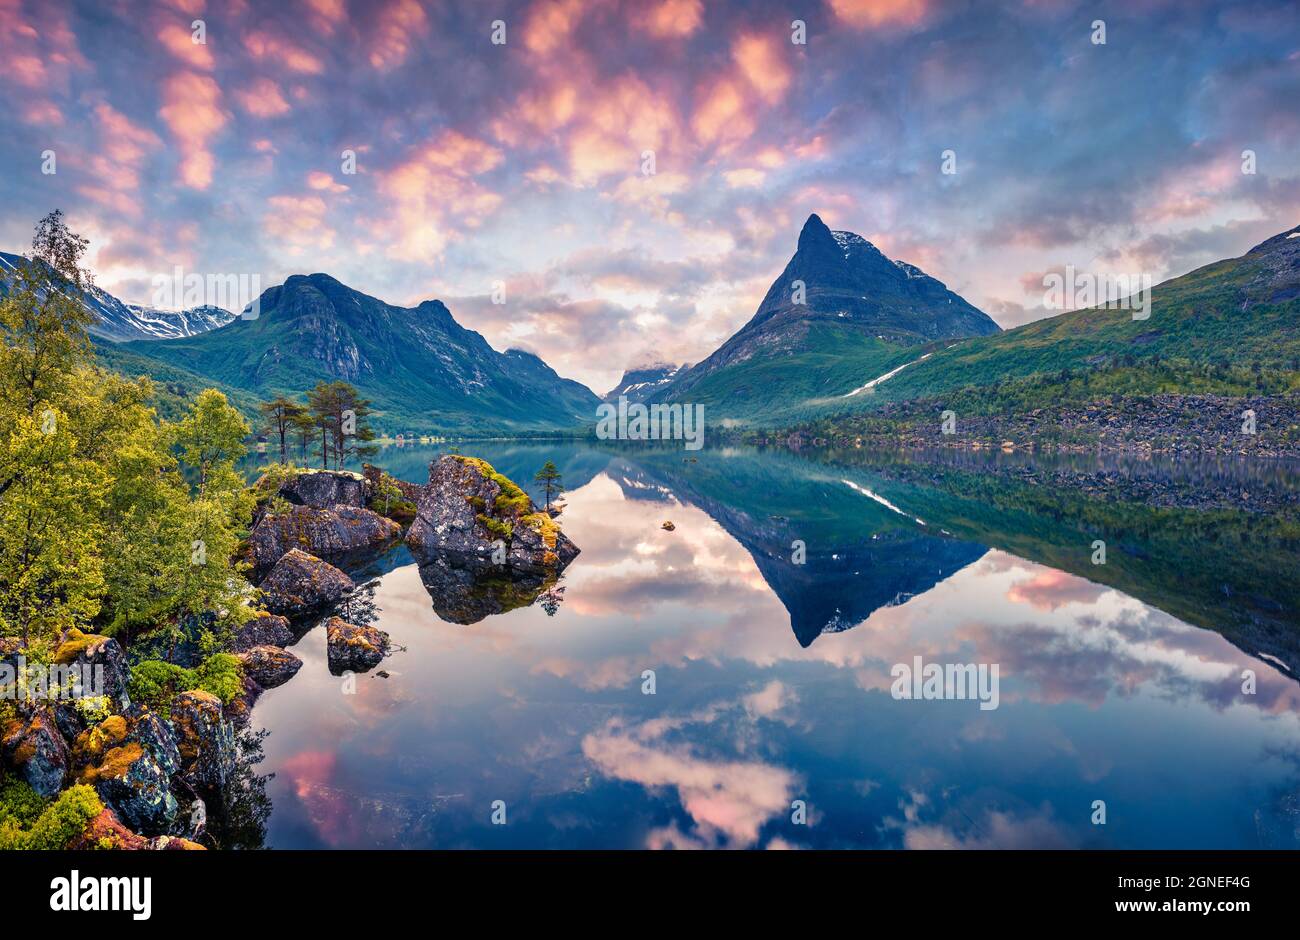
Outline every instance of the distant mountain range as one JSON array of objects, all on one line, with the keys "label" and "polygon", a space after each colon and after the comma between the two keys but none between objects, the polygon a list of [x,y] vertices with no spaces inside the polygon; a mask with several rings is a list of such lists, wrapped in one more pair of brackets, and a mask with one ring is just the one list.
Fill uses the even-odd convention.
[{"label": "distant mountain range", "polygon": [[261,294],[257,318],[241,318],[220,329],[184,339],[122,343],[122,349],[263,397],[305,391],[321,380],[344,380],[356,386],[375,404],[377,426],[385,430],[444,430],[504,433],[538,429],[576,428],[593,421],[599,398],[584,385],[561,377],[534,354],[515,349],[497,353],[479,333],[461,327],[441,301],[426,301],[413,308],[396,307],[350,288],[326,274],[296,275]]},{"label": "distant mountain range", "polygon": [[645,402],[668,385],[684,370],[689,368],[689,364],[676,365],[661,363],[640,366],[627,370],[618,384],[601,399],[606,402],[615,402],[621,397],[633,402]]},{"label": "distant mountain range", "polygon": [[[171,311],[137,305],[126,304],[107,292],[97,287],[92,287],[83,297],[86,304],[97,316],[97,322],[89,329],[93,335],[116,342],[135,340],[153,340],[189,337],[227,325],[236,318],[236,314],[216,306],[206,305],[178,311]],[[0,252],[0,270],[13,270],[23,259],[17,255]],[[5,293],[5,283],[0,280],[0,297]]]},{"label": "distant mountain range", "polygon": [[[654,364],[631,368],[603,399],[578,382],[562,378],[535,354],[515,349],[498,352],[479,334],[460,325],[440,300],[399,308],[347,287],[326,274],[296,275],[261,294],[259,317],[247,320],[214,306],[171,313],[127,304],[95,287],[85,299],[99,317],[93,330],[104,365],[129,374],[150,374],[177,403],[208,383],[223,390],[245,410],[276,393],[301,393],[321,380],[346,379],[373,400],[381,431],[504,434],[591,428],[601,401],[704,403],[708,424],[785,428],[870,413],[889,402],[919,402],[923,409],[960,393],[965,409],[1020,408],[1108,390],[1132,394],[1187,390],[1242,394],[1219,374],[1227,367],[1300,371],[1300,226],[1271,238],[1240,258],[1221,261],[1155,286],[1150,318],[1134,320],[1130,310],[1094,308],[1069,312],[1003,332],[989,317],[912,264],[890,259],[856,233],[830,230],[815,213],[803,225],[794,254],[748,323],[697,365]],[[16,264],[19,257],[0,253],[0,269]]]},{"label": "distant mountain range", "polygon": [[709,422],[732,419],[767,423],[828,398],[845,395],[875,377],[916,358],[945,341],[996,334],[1001,328],[989,317],[914,265],[891,260],[857,233],[830,230],[815,213],[804,224],[793,257],[773,284],[751,320],[709,357],[660,386],[652,395],[653,400],[703,403],[709,408]]}]

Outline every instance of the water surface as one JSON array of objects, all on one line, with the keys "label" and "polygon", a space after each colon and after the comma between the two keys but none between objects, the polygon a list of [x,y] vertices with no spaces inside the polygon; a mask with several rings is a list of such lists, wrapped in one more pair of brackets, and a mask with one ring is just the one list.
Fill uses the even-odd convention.
[{"label": "water surface", "polygon": [[[327,669],[323,628],[312,629],[294,648],[305,664],[295,679],[259,700],[252,723],[265,728],[272,847],[735,847],[758,848],[1043,847],[1300,847],[1300,593],[1296,529],[1267,511],[1158,508],[1034,485],[979,464],[1025,462],[1000,455],[931,466],[898,457],[672,450],[601,450],[574,444],[466,446],[520,482],[553,458],[570,486],[562,523],[582,552],[544,605],[539,602],[465,624],[444,622],[404,546],[376,561],[378,622],[400,648],[377,673],[356,676],[353,693]],[[891,697],[891,666],[924,662],[999,664],[1001,698],[993,711],[974,701],[908,701]],[[1207,467],[1120,466],[1115,472],[1180,476],[1262,493],[1296,486],[1288,467],[1226,463]],[[375,461],[406,480],[425,481],[431,448],[387,448]],[[1107,542],[1106,565],[1092,564],[1096,539]],[[504,801],[506,825],[492,824],[494,801]],[[1094,825],[1095,801],[1105,801],[1106,823]],[[1243,693],[1244,671],[1255,675],[1254,694]],[[646,671],[654,673],[655,695],[643,694]],[[791,562],[796,540],[804,545],[804,564]],[[806,824],[794,822],[796,800],[806,806]]]}]

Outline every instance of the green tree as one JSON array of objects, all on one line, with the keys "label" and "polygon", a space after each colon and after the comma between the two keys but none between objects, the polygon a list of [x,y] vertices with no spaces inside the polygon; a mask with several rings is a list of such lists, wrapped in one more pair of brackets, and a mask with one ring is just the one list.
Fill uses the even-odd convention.
[{"label": "green tree", "polygon": [[245,440],[250,434],[249,425],[237,409],[230,406],[224,394],[214,389],[206,389],[198,395],[191,412],[175,428],[175,441],[182,451],[184,461],[199,471],[199,492],[203,493],[214,479],[227,488],[231,485],[235,462],[246,453]]},{"label": "green tree", "polygon": [[545,497],[545,508],[548,513],[551,507],[552,500],[560,495],[564,490],[562,484],[562,475],[553,462],[548,460],[535,476],[534,481],[544,487]]},{"label": "green tree", "polygon": [[282,395],[278,395],[271,400],[260,404],[259,410],[263,418],[262,432],[278,437],[280,452],[280,463],[288,464],[288,437],[294,429],[298,418],[307,414],[304,406]]},{"label": "green tree", "polygon": [[335,469],[341,469],[350,458],[365,458],[377,452],[377,448],[369,443],[376,437],[369,423],[370,401],[361,397],[357,389],[343,380],[329,383],[320,382],[307,394],[308,406],[314,424],[319,434],[322,469],[328,469],[332,457]]}]

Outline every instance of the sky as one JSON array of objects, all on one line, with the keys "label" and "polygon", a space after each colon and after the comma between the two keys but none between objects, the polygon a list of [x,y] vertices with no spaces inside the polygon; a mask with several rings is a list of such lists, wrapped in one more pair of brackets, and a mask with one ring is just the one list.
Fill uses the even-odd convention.
[{"label": "sky", "polygon": [[434,1],[430,0],[154,0],[0,0],[0,250],[25,251],[37,218],[58,207],[90,242],[88,262],[101,286],[128,302],[151,304],[159,275],[256,276],[266,289],[297,273],[327,272],[352,287],[403,307],[436,297],[497,348],[521,347],[602,393],[631,365],[701,360],[747,321],[791,254],[809,213],[929,272],[1008,328],[1045,316],[1043,273],[1065,269],[1166,278],[1241,252],[1300,221],[1300,13],[1294,0],[1218,3],[1183,0],[972,2],[929,0],[635,0]]}]

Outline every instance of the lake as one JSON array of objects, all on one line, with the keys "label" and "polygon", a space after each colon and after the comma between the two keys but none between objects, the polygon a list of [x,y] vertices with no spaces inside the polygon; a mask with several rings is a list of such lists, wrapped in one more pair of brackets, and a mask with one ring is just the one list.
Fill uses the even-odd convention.
[{"label": "lake", "polygon": [[[1269,463],[1179,465],[971,453],[926,460],[901,455],[611,448],[565,443],[463,445],[521,484],[551,458],[569,486],[560,522],[582,553],[543,597],[444,597],[424,586],[412,556],[401,546],[355,574],[376,577],[377,624],[398,648],[380,667],[348,683],[327,670],[324,627],[313,628],[292,648],[305,662],[297,676],[256,703],[251,725],[267,729],[261,772],[272,772],[266,845],[281,848],[1192,848],[1300,848],[1300,535],[1294,513],[1258,509],[1300,493],[1294,468]],[[896,676],[919,663],[997,667],[997,697],[896,697]],[[401,478],[424,483],[433,447],[388,447],[373,461]],[[1080,488],[1054,484],[1043,469],[1080,476]],[[1209,506],[1179,508],[1187,493],[1202,490]]]}]

